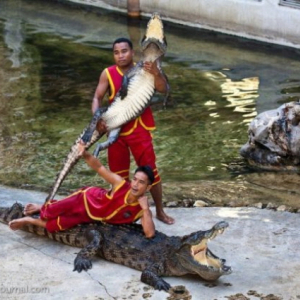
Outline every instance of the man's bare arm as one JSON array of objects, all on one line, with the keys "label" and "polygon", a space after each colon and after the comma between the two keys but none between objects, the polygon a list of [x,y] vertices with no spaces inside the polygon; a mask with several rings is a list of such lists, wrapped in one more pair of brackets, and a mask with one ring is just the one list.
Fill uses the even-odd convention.
[{"label": "man's bare arm", "polygon": [[113,189],[119,185],[124,179],[120,176],[114,173],[109,170],[104,166],[102,164],[99,159],[98,159],[91,154],[85,149],[85,145],[82,141],[78,143],[79,154],[82,158],[83,157],[87,165],[91,168],[98,173],[98,175],[104,179],[107,182],[112,185],[112,189]]},{"label": "man's bare arm", "polygon": [[152,213],[149,207],[147,196],[144,196],[139,198],[139,203],[143,210],[143,214],[141,218],[141,222],[145,236],[148,238],[152,238],[155,234],[155,227],[152,216]]},{"label": "man's bare arm", "polygon": [[109,87],[109,83],[107,75],[104,69],[101,74],[99,80],[94,96],[92,102],[92,113],[94,114],[97,109],[102,106],[102,101]]}]

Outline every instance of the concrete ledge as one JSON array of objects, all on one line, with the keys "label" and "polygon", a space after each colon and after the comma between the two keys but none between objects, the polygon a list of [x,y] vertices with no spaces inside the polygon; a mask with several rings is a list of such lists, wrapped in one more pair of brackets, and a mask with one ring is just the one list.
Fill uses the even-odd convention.
[{"label": "concrete ledge", "polygon": [[[211,283],[205,282],[194,276],[165,278],[173,286],[184,285],[194,299],[210,300],[215,299],[245,299],[241,295],[256,300],[268,295],[265,299],[283,300],[292,300],[300,298],[299,274],[300,270],[300,243],[299,234],[300,220],[298,214],[249,208],[168,208],[167,212],[176,218],[176,224],[169,226],[155,220],[157,229],[171,235],[185,235],[197,230],[207,230],[218,221],[225,220],[231,225],[223,235],[210,242],[209,247],[217,255],[227,260],[227,264],[232,266],[233,271],[232,275],[221,277],[217,282]],[[0,299],[7,299],[79,299],[137,299],[147,299],[156,300],[167,299],[168,293],[156,291],[140,282],[141,273],[135,270],[99,259],[94,261],[93,268],[88,272],[79,273],[72,272],[74,259],[78,249],[60,244],[56,242],[21,231],[13,232],[5,224],[0,224],[0,266],[1,278]],[[9,206],[16,200],[25,203],[29,201],[40,202],[44,201],[46,194],[9,188],[0,187],[0,206]]]}]

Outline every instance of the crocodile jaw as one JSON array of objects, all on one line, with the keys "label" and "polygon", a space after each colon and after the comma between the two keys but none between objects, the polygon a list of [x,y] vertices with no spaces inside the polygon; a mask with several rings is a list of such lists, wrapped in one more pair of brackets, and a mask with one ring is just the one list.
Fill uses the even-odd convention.
[{"label": "crocodile jaw", "polygon": [[165,54],[167,47],[166,39],[165,38],[164,33],[164,29],[162,21],[159,14],[158,13],[154,13],[148,23],[147,27],[146,32],[143,39],[142,40],[141,45],[143,53],[144,61],[146,57],[148,62],[149,61],[153,61],[157,59],[159,57]]},{"label": "crocodile jaw", "polygon": [[163,24],[161,19],[158,13],[154,13],[148,23],[144,41],[147,42],[147,40],[154,39],[158,40],[160,43],[164,43],[164,33]]},{"label": "crocodile jaw", "polygon": [[231,274],[232,270],[230,266],[225,265],[225,260],[219,258],[215,255],[208,249],[207,242],[209,240],[203,240],[199,245],[191,247],[191,256],[197,266],[194,270],[200,277],[208,281],[212,281],[217,280],[220,276],[225,275]]},{"label": "crocodile jaw", "polygon": [[180,250],[177,255],[177,257],[181,264],[182,270],[186,270],[187,274],[193,273],[198,275],[202,278],[208,281],[212,281],[217,280],[220,276],[225,275],[231,274],[232,270],[230,266],[225,265],[225,260],[218,257],[210,251],[207,245],[208,241],[212,240],[218,235],[223,233],[228,226],[227,222],[221,222],[217,224],[211,229],[205,232],[197,232],[191,235]]}]

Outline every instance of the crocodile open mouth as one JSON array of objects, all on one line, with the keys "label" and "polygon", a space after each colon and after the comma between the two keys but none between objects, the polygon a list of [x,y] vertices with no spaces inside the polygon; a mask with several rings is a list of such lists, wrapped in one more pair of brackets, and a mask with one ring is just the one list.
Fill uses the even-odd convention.
[{"label": "crocodile open mouth", "polygon": [[222,263],[219,259],[212,257],[209,256],[207,250],[207,245],[201,245],[205,243],[201,243],[200,245],[194,246],[193,246],[191,250],[191,254],[193,257],[195,261],[204,266],[211,267],[218,269],[222,268]]},{"label": "crocodile open mouth", "polygon": [[204,266],[211,267],[215,269],[222,269],[224,265],[224,260],[219,258],[216,256],[209,250],[207,245],[208,241],[214,239],[217,235],[221,234],[225,231],[225,227],[223,227],[212,232],[212,233],[209,238],[206,238],[202,239],[200,243],[191,247],[191,254],[194,259],[195,260],[200,264]]},{"label": "crocodile open mouth", "polygon": [[159,49],[160,55],[163,55],[166,51],[167,43],[164,34],[164,29],[162,21],[159,15],[160,14],[154,13],[152,17],[148,23],[147,28],[145,35],[142,40],[141,46],[144,53],[145,51],[149,52],[149,45],[154,44],[155,44],[157,49],[158,47]]},{"label": "crocodile open mouth", "polygon": [[162,21],[159,14],[158,13],[154,13],[151,18],[147,25],[147,27],[145,35],[145,40],[154,38],[162,42],[164,38],[164,30]]},{"label": "crocodile open mouth", "polygon": [[184,242],[184,246],[180,253],[182,266],[187,269],[191,269],[197,274],[201,277],[206,280],[211,281],[218,279],[222,275],[230,274],[232,271],[230,266],[225,265],[226,260],[220,258],[213,253],[208,247],[207,243],[214,238],[219,235],[223,233],[228,226],[228,222],[220,222],[215,225],[209,230],[196,232],[186,240]]}]

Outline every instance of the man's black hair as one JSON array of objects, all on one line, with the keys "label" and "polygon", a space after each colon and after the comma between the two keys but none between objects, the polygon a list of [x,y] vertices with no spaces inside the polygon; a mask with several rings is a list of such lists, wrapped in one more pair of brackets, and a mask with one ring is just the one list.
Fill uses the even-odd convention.
[{"label": "man's black hair", "polygon": [[128,43],[129,47],[132,49],[133,49],[133,45],[131,41],[132,40],[127,39],[129,38],[122,37],[120,38],[118,38],[113,42],[112,49],[114,49],[115,44],[122,43]]},{"label": "man's black hair", "polygon": [[142,172],[146,174],[150,183],[150,185],[152,185],[155,179],[153,171],[151,167],[147,165],[143,166],[140,166],[136,169],[134,174],[136,174],[138,172]]}]

